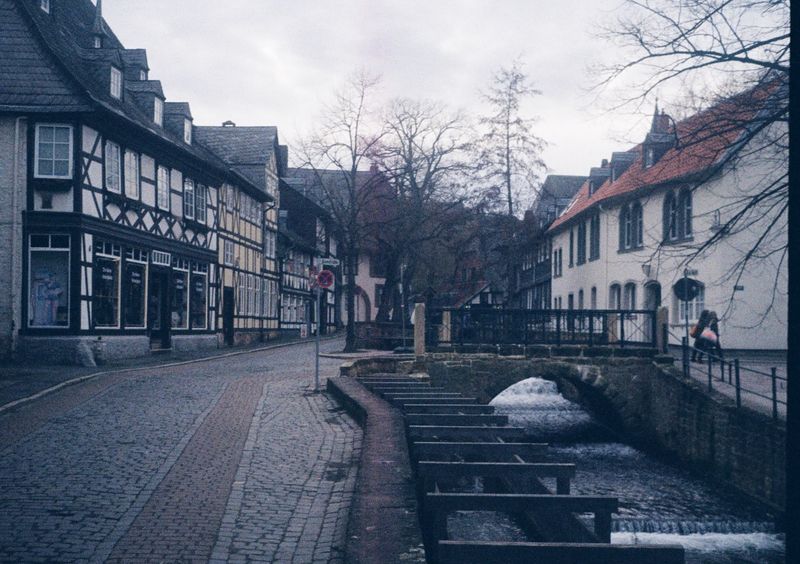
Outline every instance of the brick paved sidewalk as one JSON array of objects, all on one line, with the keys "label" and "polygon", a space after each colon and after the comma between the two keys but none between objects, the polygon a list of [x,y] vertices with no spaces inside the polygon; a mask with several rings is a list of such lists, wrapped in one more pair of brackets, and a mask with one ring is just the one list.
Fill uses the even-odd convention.
[{"label": "brick paved sidewalk", "polygon": [[[340,562],[361,445],[361,430],[327,395],[310,393],[313,343],[195,364],[101,377],[67,387],[0,416],[0,561],[131,562],[214,561],[247,562]],[[341,360],[321,359],[322,379],[335,373]],[[340,350],[341,341],[323,344],[323,350]]]}]

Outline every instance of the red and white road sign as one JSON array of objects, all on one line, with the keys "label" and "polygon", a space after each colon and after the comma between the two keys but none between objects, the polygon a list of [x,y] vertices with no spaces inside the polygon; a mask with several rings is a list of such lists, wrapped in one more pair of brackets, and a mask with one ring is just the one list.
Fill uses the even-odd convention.
[{"label": "red and white road sign", "polygon": [[332,287],[334,283],[334,275],[332,271],[328,270],[321,270],[317,276],[317,282],[320,287],[326,289]]}]

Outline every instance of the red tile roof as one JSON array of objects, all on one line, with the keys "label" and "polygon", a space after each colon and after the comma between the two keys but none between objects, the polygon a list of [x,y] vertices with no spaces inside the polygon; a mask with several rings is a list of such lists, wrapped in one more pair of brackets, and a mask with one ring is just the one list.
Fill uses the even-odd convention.
[{"label": "red tile roof", "polygon": [[[701,174],[713,171],[714,167],[725,161],[724,157],[730,149],[734,148],[747,127],[752,124],[760,111],[764,110],[767,102],[776,89],[783,86],[775,80],[729,98],[676,124],[678,142],[676,147],[670,148],[652,167],[644,168],[642,164],[642,143],[629,150],[638,154],[632,165],[618,178],[613,181],[607,179],[590,197],[588,180],[584,183],[562,215],[555,220],[547,231],[552,232],[558,230],[573,219],[601,202],[631,194],[649,187],[691,179]],[[658,116],[660,125],[664,119]]]}]

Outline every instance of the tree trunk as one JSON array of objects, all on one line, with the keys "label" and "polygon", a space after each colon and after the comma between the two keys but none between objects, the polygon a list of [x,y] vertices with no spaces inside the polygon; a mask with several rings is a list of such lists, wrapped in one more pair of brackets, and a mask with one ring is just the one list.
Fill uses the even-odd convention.
[{"label": "tree trunk", "polygon": [[356,286],[355,269],[355,263],[356,255],[351,243],[346,250],[345,258],[346,264],[346,288],[345,297],[347,313],[346,334],[346,338],[344,352],[354,352],[357,348],[356,343],[355,320],[355,290]]}]

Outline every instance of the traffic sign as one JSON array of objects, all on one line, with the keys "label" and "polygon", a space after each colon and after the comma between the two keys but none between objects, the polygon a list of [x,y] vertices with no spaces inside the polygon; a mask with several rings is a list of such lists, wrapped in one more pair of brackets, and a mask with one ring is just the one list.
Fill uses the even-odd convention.
[{"label": "traffic sign", "polygon": [[325,258],[321,259],[322,264],[331,266],[336,267],[340,265],[340,263],[339,259],[328,257],[329,258]]},{"label": "traffic sign", "polygon": [[321,270],[317,276],[317,282],[320,287],[326,289],[332,287],[334,283],[334,274],[329,270]]},{"label": "traffic sign", "polygon": [[697,280],[689,278],[681,278],[676,283],[673,288],[675,294],[678,299],[682,301],[691,301],[698,295],[701,285]]}]

